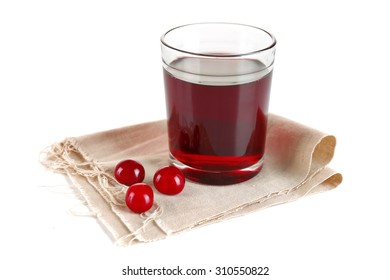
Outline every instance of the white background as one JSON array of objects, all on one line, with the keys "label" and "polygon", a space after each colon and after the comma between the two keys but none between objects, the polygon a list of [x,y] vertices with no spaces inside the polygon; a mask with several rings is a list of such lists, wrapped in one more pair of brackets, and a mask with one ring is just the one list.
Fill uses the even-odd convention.
[{"label": "white background", "polygon": [[[122,268],[144,266],[151,268],[179,266],[212,269],[217,266],[270,266],[270,276],[263,279],[389,279],[389,178],[389,81],[390,49],[388,9],[385,1],[278,1],[220,0],[174,1],[78,1],[0,1],[0,88],[1,154],[0,231],[1,279],[148,279],[122,276]],[[64,194],[67,183],[61,175],[51,173],[40,166],[38,160],[40,151],[47,146],[68,136],[77,136],[117,127],[164,118],[165,114],[159,39],[164,31],[177,25],[204,21],[223,21],[244,23],[259,26],[273,33],[278,39],[270,111],[336,135],[338,144],[332,167],[343,174],[344,182],[335,190],[172,237],[163,241],[124,248],[118,248],[93,218],[73,217],[67,211],[78,203],[74,198]],[[234,279],[226,276],[215,277],[207,276],[194,279]]]}]

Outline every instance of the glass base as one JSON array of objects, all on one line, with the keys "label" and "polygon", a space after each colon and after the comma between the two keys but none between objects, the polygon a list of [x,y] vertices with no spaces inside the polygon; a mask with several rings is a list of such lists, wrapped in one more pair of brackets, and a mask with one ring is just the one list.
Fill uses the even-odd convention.
[{"label": "glass base", "polygon": [[247,167],[243,169],[223,171],[218,171],[202,170],[191,167],[184,164],[177,160],[170,154],[171,164],[175,166],[181,170],[187,179],[201,184],[216,185],[228,185],[240,183],[244,182],[254,177],[259,173],[263,166],[263,159],[259,160],[258,162],[251,166]]}]

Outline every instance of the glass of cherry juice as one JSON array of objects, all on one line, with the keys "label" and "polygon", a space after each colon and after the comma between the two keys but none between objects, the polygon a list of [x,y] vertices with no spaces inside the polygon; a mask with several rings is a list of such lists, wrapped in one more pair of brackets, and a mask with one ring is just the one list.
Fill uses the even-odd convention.
[{"label": "glass of cherry juice", "polygon": [[188,179],[199,183],[217,185],[225,185],[243,182],[255,176],[262,169],[266,136],[268,108],[276,43],[275,37],[265,30],[253,26],[229,23],[198,23],[175,27],[161,36],[161,43],[167,115],[170,157],[172,164],[180,168]]}]

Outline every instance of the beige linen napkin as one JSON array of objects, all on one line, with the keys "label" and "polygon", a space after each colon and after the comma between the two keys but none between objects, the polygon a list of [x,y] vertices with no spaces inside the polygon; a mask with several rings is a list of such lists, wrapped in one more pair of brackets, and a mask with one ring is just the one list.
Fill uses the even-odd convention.
[{"label": "beige linen napkin", "polygon": [[334,137],[276,115],[269,115],[265,162],[262,171],[255,177],[243,183],[226,186],[216,186],[202,185],[187,181],[183,192],[175,196],[166,196],[155,191],[155,202],[151,210],[145,213],[137,214],[130,212],[125,205],[124,198],[127,187],[118,184],[113,177],[113,170],[118,161],[128,158],[138,160],[144,165],[146,172],[145,182],[151,184],[154,173],[158,168],[168,164],[168,151],[166,125],[165,120],[135,125],[65,140],[55,144],[45,151],[42,163],[49,168],[66,174],[83,196],[89,207],[118,244],[127,245],[136,242],[147,242],[162,239],[168,236],[198,227],[241,215],[270,206],[295,200],[309,194],[325,191],[335,187],[342,182],[342,175],[326,167],[333,157],[336,141]]}]

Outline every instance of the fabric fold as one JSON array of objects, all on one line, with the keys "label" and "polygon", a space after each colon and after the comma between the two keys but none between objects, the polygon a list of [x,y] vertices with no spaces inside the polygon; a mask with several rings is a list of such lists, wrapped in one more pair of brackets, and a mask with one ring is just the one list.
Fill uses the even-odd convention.
[{"label": "fabric fold", "polygon": [[113,176],[114,167],[120,160],[131,158],[139,161],[144,165],[146,172],[145,182],[151,184],[154,173],[159,167],[169,164],[166,125],[166,120],[157,121],[120,128],[79,137],[67,138],[62,142],[53,144],[45,153],[42,163],[52,170],[65,173],[80,192],[105,229],[109,232],[116,243],[126,245],[136,242],[148,242],[162,239],[170,235],[239,216],[271,206],[296,200],[310,194],[331,190],[342,182],[342,175],[327,166],[333,158],[336,144],[336,137],[270,113],[269,117],[264,168],[257,176],[243,183],[226,186],[217,186],[201,185],[187,180],[185,190],[177,196],[168,196],[155,192],[155,203],[151,210],[142,214],[131,213],[125,205],[124,200],[127,187],[117,183]]}]

